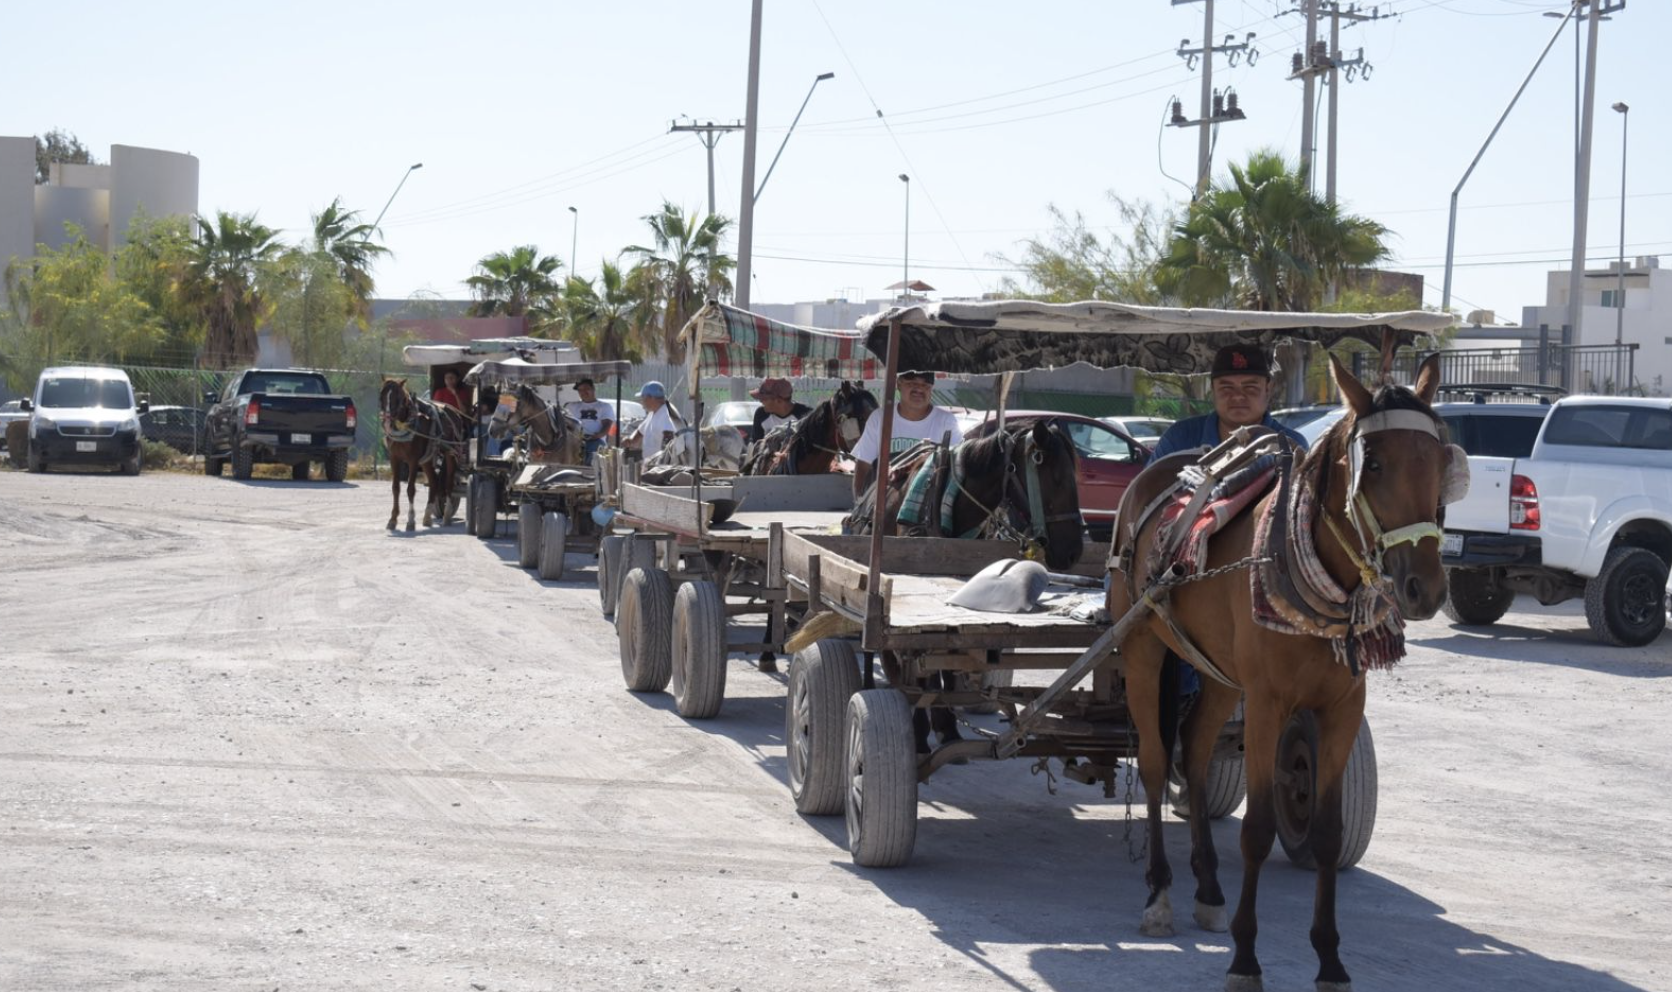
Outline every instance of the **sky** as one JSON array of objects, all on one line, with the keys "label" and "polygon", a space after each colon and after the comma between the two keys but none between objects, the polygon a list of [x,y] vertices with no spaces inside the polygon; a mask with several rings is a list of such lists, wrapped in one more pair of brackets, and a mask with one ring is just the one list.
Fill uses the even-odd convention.
[{"label": "sky", "polygon": [[[462,283],[482,256],[531,243],[589,277],[627,245],[649,243],[644,218],[667,199],[696,214],[707,210],[707,155],[695,134],[668,132],[675,120],[737,122],[746,112],[749,0],[463,3],[363,0],[248,3],[79,3],[73,24],[55,4],[12,5],[5,15],[9,56],[0,62],[0,135],[72,131],[103,161],[112,143],[188,152],[201,159],[200,210],[249,213],[300,241],[313,215],[337,196],[370,221],[389,203],[381,228],[392,255],[376,268],[377,296],[467,296]],[[1174,51],[1202,41],[1204,5],[1153,0],[764,0],[757,184],[818,73],[836,74],[817,86],[755,208],[753,303],[880,297],[906,271],[950,297],[997,291],[1028,239],[1049,233],[1053,205],[1104,233],[1124,233],[1111,196],[1175,207],[1187,201],[1197,156],[1196,130],[1162,127],[1174,95],[1195,118],[1201,78]],[[1347,55],[1362,47],[1372,73],[1340,88],[1338,191],[1344,209],[1387,225],[1396,268],[1426,277],[1425,304],[1440,304],[1449,195],[1556,29],[1563,0],[1383,0],[1379,19],[1342,30]],[[1573,236],[1575,53],[1571,26],[1553,47],[1459,196],[1453,307],[1518,320],[1522,306],[1543,303],[1547,271],[1567,267]],[[1598,266],[1616,255],[1620,239],[1622,101],[1630,105],[1626,255],[1672,254],[1672,116],[1651,94],[1672,19],[1665,3],[1634,0],[1600,30],[1587,256]],[[1214,172],[1262,147],[1299,157],[1302,87],[1286,78],[1305,23],[1277,0],[1215,0],[1215,36],[1255,34],[1256,61],[1215,62],[1214,85],[1234,87],[1247,119],[1217,129]],[[723,135],[713,155],[717,212],[738,216],[744,144],[742,131]]]}]

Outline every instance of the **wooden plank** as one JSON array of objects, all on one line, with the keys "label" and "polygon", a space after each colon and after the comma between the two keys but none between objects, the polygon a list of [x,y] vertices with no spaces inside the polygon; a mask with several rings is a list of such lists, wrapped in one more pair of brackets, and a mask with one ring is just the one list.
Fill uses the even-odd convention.
[{"label": "wooden plank", "polygon": [[739,476],[732,481],[733,496],[739,503],[738,509],[753,512],[776,511],[851,511],[853,505],[851,476],[837,474],[821,474],[801,476]]},{"label": "wooden plank", "polygon": [[[883,542],[883,567],[889,573],[971,577],[992,562],[1016,557],[1016,546],[1011,542],[919,537],[884,537]],[[809,539],[825,550],[853,562],[863,568],[868,568],[871,540],[869,536],[807,535]]]},{"label": "wooden plank", "polygon": [[791,531],[785,533],[783,539],[783,573],[805,586],[811,573],[810,561],[814,556],[820,559],[819,571],[820,597],[826,604],[838,607],[845,614],[863,616],[865,612],[868,575],[866,569],[844,556],[826,551],[809,540],[809,536]]},{"label": "wooden plank", "polygon": [[665,488],[627,484],[622,487],[622,513],[673,533],[695,536],[706,526],[713,509],[710,504],[689,499],[689,488],[685,489],[686,495],[679,496]]}]

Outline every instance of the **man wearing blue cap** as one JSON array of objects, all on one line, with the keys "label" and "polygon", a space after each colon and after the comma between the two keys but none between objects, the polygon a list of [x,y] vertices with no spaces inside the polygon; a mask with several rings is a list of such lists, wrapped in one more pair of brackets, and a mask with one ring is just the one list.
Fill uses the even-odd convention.
[{"label": "man wearing blue cap", "polygon": [[667,440],[677,433],[681,426],[675,413],[667,401],[665,388],[661,382],[652,380],[643,385],[637,395],[647,412],[647,416],[633,436],[626,442],[629,446],[640,447],[647,456],[663,450]]}]

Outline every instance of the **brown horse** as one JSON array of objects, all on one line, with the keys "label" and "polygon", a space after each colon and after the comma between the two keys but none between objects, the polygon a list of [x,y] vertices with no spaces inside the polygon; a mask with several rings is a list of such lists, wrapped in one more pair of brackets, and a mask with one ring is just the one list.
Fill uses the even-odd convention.
[{"label": "brown horse", "polygon": [[835,393],[815,407],[807,416],[776,428],[755,444],[743,461],[741,475],[806,475],[831,473],[838,458],[850,453],[861,434],[868,418],[879,407],[876,398],[858,382],[843,382]]},{"label": "brown horse", "polygon": [[529,461],[567,465],[583,465],[584,441],[579,423],[554,404],[545,400],[530,385],[518,384],[513,391],[517,401],[513,408],[496,411],[489,429],[490,436],[499,438],[518,428],[526,427],[529,443]]},{"label": "brown horse", "polygon": [[[1446,597],[1437,525],[1447,464],[1454,455],[1430,406],[1439,385],[1438,355],[1422,363],[1415,390],[1384,384],[1374,394],[1332,357],[1332,366],[1349,414],[1299,463],[1284,462],[1277,488],[1210,538],[1200,580],[1179,584],[1123,641],[1127,701],[1139,738],[1139,767],[1148,803],[1149,894],[1140,929],[1149,936],[1172,935],[1171,873],[1160,831],[1173,736],[1162,700],[1176,696],[1176,669],[1163,661],[1168,648],[1204,670],[1201,694],[1184,721],[1184,761],[1198,924],[1209,930],[1226,930],[1226,911],[1208,819],[1205,781],[1217,736],[1241,699],[1245,702],[1244,730],[1247,806],[1240,839],[1244,871],[1240,900],[1229,926],[1236,947],[1226,980],[1227,990],[1261,989],[1261,969],[1255,956],[1257,886],[1277,829],[1274,787],[1279,736],[1292,717],[1310,710],[1317,723],[1316,779],[1310,837],[1318,871],[1311,936],[1320,964],[1316,980],[1319,990],[1349,990],[1351,981],[1340,959],[1334,901],[1342,838],[1342,778],[1361,724],[1366,694],[1364,668],[1389,666],[1403,654],[1402,620],[1432,617]],[[1169,458],[1133,482],[1120,509],[1109,598],[1111,616],[1123,616],[1167,563],[1150,560],[1158,529],[1141,511],[1180,462]],[[1237,567],[1270,547],[1271,564]]]},{"label": "brown horse", "polygon": [[415,530],[415,493],[417,477],[424,467],[430,448],[430,434],[419,421],[419,407],[403,379],[391,378],[384,381],[379,394],[380,421],[384,442],[390,460],[393,507],[386,529],[393,531],[397,527],[400,505],[400,488],[403,478],[407,485],[408,516],[405,530],[410,533]]}]

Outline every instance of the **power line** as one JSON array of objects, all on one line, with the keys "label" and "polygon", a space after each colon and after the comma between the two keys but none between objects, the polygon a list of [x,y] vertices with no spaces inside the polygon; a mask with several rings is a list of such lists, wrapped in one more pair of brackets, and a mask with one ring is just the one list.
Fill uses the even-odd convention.
[{"label": "power line", "polygon": [[444,204],[416,211],[406,216],[412,216],[447,210],[510,194],[528,187],[555,180],[584,169],[589,166],[621,156],[652,143],[660,141],[668,136],[663,133],[568,168],[496,191],[475,196],[449,204]]}]

